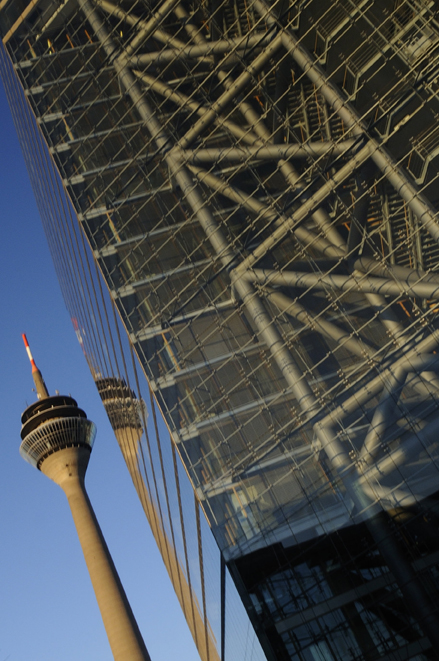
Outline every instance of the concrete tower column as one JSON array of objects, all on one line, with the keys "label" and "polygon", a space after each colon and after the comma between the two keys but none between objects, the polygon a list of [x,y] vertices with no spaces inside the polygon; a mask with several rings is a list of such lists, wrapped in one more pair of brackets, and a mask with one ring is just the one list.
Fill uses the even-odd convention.
[{"label": "concrete tower column", "polygon": [[27,408],[22,415],[22,421],[20,454],[30,463],[61,487],[67,497],[108,638],[115,661],[151,661],[89,499],[84,484],[85,476],[96,431],[96,427],[70,396],[49,396],[45,383],[33,360],[25,337],[23,338],[31,361],[34,380],[39,400]]},{"label": "concrete tower column", "polygon": [[84,478],[90,455],[89,449],[82,447],[70,447],[46,457],[39,470],[61,487],[67,497],[90,576],[102,618],[115,661],[150,661],[150,658],[101,530],[87,494],[84,483]]}]

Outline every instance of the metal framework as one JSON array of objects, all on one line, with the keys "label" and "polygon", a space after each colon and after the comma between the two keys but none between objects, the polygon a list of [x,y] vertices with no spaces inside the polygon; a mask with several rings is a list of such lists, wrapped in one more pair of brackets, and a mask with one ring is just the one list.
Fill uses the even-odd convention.
[{"label": "metal framework", "polygon": [[[439,229],[437,202],[439,24],[434,0],[230,1],[67,0],[14,3],[0,2],[2,37],[28,99],[78,220],[80,240],[62,234],[52,219],[51,240],[63,274],[64,246],[86,239],[101,275],[84,274],[85,281],[104,280],[173,439],[172,454],[179,457],[196,492],[195,527],[200,540],[200,506],[204,511],[269,659],[429,659],[439,644],[435,555],[438,551],[438,371]],[[84,350],[96,379],[119,376],[101,351],[83,284],[65,290]],[[207,631],[201,657],[225,656],[224,626],[216,643],[210,643],[204,579],[197,607]],[[127,461],[149,517],[160,507],[152,501],[147,471]],[[174,539],[174,532],[158,525],[156,539]],[[182,595],[192,590],[188,563],[184,575]],[[167,560],[174,573],[185,563]],[[200,625],[191,617],[195,639]]]}]

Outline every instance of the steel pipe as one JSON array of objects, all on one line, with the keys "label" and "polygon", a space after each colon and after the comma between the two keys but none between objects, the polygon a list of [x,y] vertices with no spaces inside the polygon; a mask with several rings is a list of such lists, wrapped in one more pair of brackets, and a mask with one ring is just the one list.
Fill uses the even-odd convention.
[{"label": "steel pipe", "polygon": [[411,435],[408,439],[403,441],[398,448],[394,450],[385,457],[363,472],[360,482],[364,480],[382,479],[398,467],[406,462],[411,455],[415,455],[426,449],[427,445],[435,441],[439,432],[439,416],[418,432]]},{"label": "steel pipe", "polygon": [[378,375],[330,412],[321,420],[317,422],[315,426],[324,428],[332,426],[363,405],[378,394],[383,388],[385,382],[390,378],[393,373],[401,367],[407,367],[417,358],[422,355],[436,350],[439,345],[439,330],[435,330],[425,338],[421,340],[415,338],[414,345],[407,350],[401,357],[394,360],[391,365],[384,367]]},{"label": "steel pipe", "polygon": [[226,147],[220,148],[185,150],[181,150],[182,157],[189,163],[199,164],[206,163],[235,162],[244,163],[248,161],[259,160],[275,160],[295,158],[303,159],[313,157],[318,157],[332,155],[337,156],[344,153],[353,147],[355,140],[346,140],[338,142],[312,142],[300,144],[275,144],[262,147],[257,146],[244,148],[240,147],[234,148],[230,148]]},{"label": "steel pipe", "polygon": [[[131,11],[128,13],[122,9],[107,0],[93,0],[93,2],[105,11],[105,12],[122,20],[132,27],[145,28],[147,23],[135,15]],[[184,42],[169,34],[157,26],[154,31],[154,38],[166,45],[172,46],[176,48],[183,48],[187,45]]]},{"label": "steel pipe", "polygon": [[[239,98],[238,107],[248,124],[258,135],[263,146],[273,142],[273,136],[268,130],[259,114],[255,110],[251,104]],[[343,242],[338,232],[334,227],[326,211],[320,208],[316,208],[310,215],[326,237],[327,236],[331,243],[340,248]],[[278,162],[278,167],[290,189],[295,190],[300,186],[300,177],[291,163],[282,158]],[[218,77],[229,90],[232,84],[228,76],[224,72],[218,71]]]},{"label": "steel pipe", "polygon": [[381,398],[377,408],[376,408],[365,439],[359,455],[359,460],[367,464],[371,464],[374,460],[376,454],[382,442],[384,433],[392,419],[392,413],[396,408],[398,399],[404,386],[407,374],[406,370],[402,366],[390,375],[389,382],[385,384]]},{"label": "steel pipe", "polygon": [[130,57],[143,42],[156,31],[161,22],[170,14],[175,6],[181,0],[165,0],[157,5],[156,4],[157,9],[149,20],[145,22],[141,21],[140,29],[138,33],[124,49],[124,56]]},{"label": "steel pipe", "polygon": [[243,277],[258,282],[263,285],[274,285],[309,289],[313,288],[324,289],[330,288],[346,292],[357,292],[378,294],[382,296],[411,296],[436,300],[439,299],[439,283],[420,282],[411,284],[404,282],[366,276],[355,272],[351,276],[319,274],[287,271],[280,272],[263,269],[252,269]]},{"label": "steel pipe", "polygon": [[386,278],[391,278],[411,284],[424,283],[434,284],[439,287],[439,273],[433,272],[428,272],[416,269],[411,269],[406,267],[379,262],[373,259],[365,257],[361,257],[356,259],[353,265],[353,269],[363,273]]},{"label": "steel pipe", "polygon": [[245,50],[259,45],[264,47],[271,39],[264,33],[247,36],[220,40],[214,42],[210,41],[206,41],[202,44],[190,45],[180,48],[175,48],[133,56],[127,55],[129,59],[129,66],[141,69],[152,64],[158,66],[171,63],[177,60],[202,58],[205,62],[207,57],[227,53],[245,54]]}]

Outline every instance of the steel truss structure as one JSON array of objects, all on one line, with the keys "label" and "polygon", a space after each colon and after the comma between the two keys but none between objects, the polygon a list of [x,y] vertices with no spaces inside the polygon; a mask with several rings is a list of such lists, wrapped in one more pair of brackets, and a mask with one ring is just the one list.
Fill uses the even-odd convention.
[{"label": "steel truss structure", "polygon": [[[439,151],[439,24],[434,0],[202,0],[77,0],[1,1],[0,16],[3,40],[38,124],[37,141],[45,140],[77,219],[70,239],[48,221],[51,244],[65,282],[78,267],[62,264],[64,247],[86,240],[100,275],[84,274],[84,282],[105,282],[128,335],[130,348],[138,359],[172,436],[174,461],[181,460],[195,490],[197,530],[203,509],[222,554],[221,620],[224,625],[226,562],[269,659],[433,659],[439,642],[437,603],[438,521],[439,296],[437,158]],[[135,408],[136,396],[107,361],[94,332],[96,313],[80,285],[73,289],[63,283],[79,336],[105,404],[113,401],[110,418],[149,517],[161,507],[148,482],[148,466],[139,467],[137,443],[146,423],[124,424],[136,440],[130,452],[114,416],[114,400],[121,411]],[[205,588],[194,608],[189,567],[168,555],[167,565],[186,610],[203,659],[226,658],[224,626],[216,642],[208,625]],[[155,525],[158,542],[173,536],[170,500],[167,492],[168,524]]]}]

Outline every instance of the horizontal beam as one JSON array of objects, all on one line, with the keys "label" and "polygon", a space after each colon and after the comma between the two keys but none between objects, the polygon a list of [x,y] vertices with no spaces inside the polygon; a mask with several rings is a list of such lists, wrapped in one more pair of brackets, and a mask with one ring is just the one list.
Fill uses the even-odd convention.
[{"label": "horizontal beam", "polygon": [[[260,474],[268,470],[278,468],[287,464],[291,471],[291,464],[296,463],[299,458],[300,462],[300,468],[303,468],[304,461],[314,461],[314,454],[312,446],[305,442],[303,445],[292,450],[281,453],[269,459],[265,459],[259,462],[254,460],[254,456],[253,452],[247,455],[252,461],[252,466],[247,470],[244,466],[239,474],[239,478],[243,479]],[[227,476],[222,476],[213,482],[204,483],[201,492],[204,498],[210,498],[227,492],[236,488],[237,482],[237,475],[229,473]],[[295,469],[300,470],[296,465]]]},{"label": "horizontal beam", "polygon": [[435,284],[439,287],[439,273],[435,272],[428,272],[421,270],[408,268],[406,267],[382,263],[366,257],[362,257],[354,261],[354,270],[360,271],[364,273],[387,278],[394,278],[409,284],[424,283]]},{"label": "horizontal beam", "polygon": [[263,46],[271,40],[265,33],[261,33],[248,36],[228,39],[224,39],[213,42],[208,41],[203,44],[190,45],[180,48],[176,48],[144,54],[129,57],[129,66],[141,69],[152,63],[157,66],[184,59],[196,59],[202,57],[204,62],[207,56],[226,53],[241,52],[256,46]]},{"label": "horizontal beam", "polygon": [[234,148],[227,147],[206,149],[182,150],[180,152],[182,158],[185,162],[194,164],[228,162],[246,162],[252,160],[275,160],[295,158],[301,159],[325,156],[338,156],[344,153],[353,147],[356,141],[352,139],[336,142],[331,141],[319,142],[314,142],[299,144],[275,144],[262,147],[257,146],[244,148],[240,147]]},{"label": "horizontal beam", "polygon": [[[210,429],[216,429],[223,425],[230,425],[230,419],[243,417],[247,416],[252,419],[256,417],[255,412],[260,412],[266,410],[268,406],[278,405],[284,407],[287,402],[295,399],[295,393],[288,391],[282,393],[270,394],[233,408],[228,409],[211,416],[207,416],[203,419],[191,424],[184,428],[180,428],[179,435],[181,440],[186,441]],[[243,470],[242,461],[234,464],[232,469],[235,474],[237,470]],[[245,419],[238,427],[238,432],[240,427],[245,425]],[[226,473],[222,475],[223,479],[229,473]],[[265,442],[263,446],[265,451]]]},{"label": "horizontal beam", "polygon": [[144,288],[148,288],[157,283],[168,280],[172,280],[172,278],[204,267],[205,269],[216,264],[213,258],[206,258],[208,259],[201,260],[179,267],[177,267],[171,270],[153,274],[148,277],[122,286],[115,291],[113,295],[119,298],[135,294],[135,293]]},{"label": "horizontal beam", "polygon": [[274,285],[292,287],[303,289],[311,289],[315,288],[324,290],[328,288],[346,292],[357,292],[378,294],[384,296],[409,296],[439,300],[439,283],[428,283],[421,282],[410,284],[406,282],[380,278],[375,278],[356,273],[349,276],[285,271],[280,272],[263,269],[253,269],[242,276],[251,281],[264,285]]},{"label": "horizontal beam", "polygon": [[[187,312],[177,316],[173,317],[169,325],[178,328],[179,325],[187,326],[190,321],[203,317],[211,315],[216,316],[222,312],[236,309],[236,301],[229,299],[210,306],[206,306],[200,309]],[[164,327],[162,323],[157,324],[160,319],[160,315],[158,313],[149,323],[151,324],[136,332],[130,334],[130,341],[134,344],[156,338],[169,331],[169,327]],[[152,325],[155,321],[156,325]]]},{"label": "horizontal beam", "polygon": [[266,349],[265,345],[251,341],[250,343],[245,346],[231,352],[208,358],[201,362],[194,363],[187,367],[180,368],[177,364],[174,369],[169,369],[165,376],[157,378],[155,382],[157,387],[164,388],[172,386],[178,382],[194,376],[202,377],[202,373],[209,372],[208,376],[199,384],[204,384],[212,375],[216,371],[225,365],[234,361],[238,361],[241,358],[247,358],[255,354],[259,354]]}]

